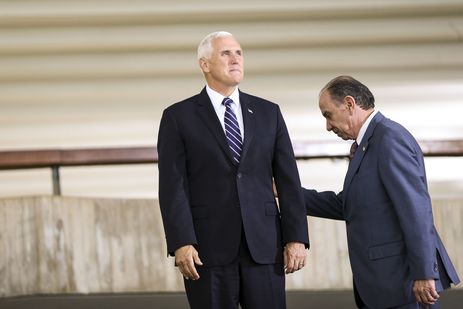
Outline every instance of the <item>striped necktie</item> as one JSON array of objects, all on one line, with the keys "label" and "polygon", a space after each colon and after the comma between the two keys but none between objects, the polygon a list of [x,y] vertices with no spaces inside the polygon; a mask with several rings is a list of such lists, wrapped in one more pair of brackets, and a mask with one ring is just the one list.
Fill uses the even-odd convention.
[{"label": "striped necktie", "polygon": [[242,151],[242,138],[237,118],[231,107],[231,104],[234,103],[233,100],[227,97],[221,102],[226,107],[224,119],[225,129],[225,133],[231,152],[232,156],[234,160],[237,164],[239,164]]}]

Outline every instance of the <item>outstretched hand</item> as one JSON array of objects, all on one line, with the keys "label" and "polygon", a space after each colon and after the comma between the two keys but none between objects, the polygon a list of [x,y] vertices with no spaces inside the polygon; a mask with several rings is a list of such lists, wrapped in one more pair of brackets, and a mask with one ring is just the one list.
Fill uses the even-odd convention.
[{"label": "outstretched hand", "polygon": [[273,193],[275,198],[278,198],[278,194],[274,180],[272,183],[272,187]]}]

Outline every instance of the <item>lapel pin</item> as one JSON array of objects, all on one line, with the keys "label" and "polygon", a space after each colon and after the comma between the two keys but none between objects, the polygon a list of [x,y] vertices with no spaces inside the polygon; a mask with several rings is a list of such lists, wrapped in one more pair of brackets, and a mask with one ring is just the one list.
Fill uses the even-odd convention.
[{"label": "lapel pin", "polygon": [[252,110],[248,108],[248,112],[252,114],[253,114],[253,111]]},{"label": "lapel pin", "polygon": [[369,144],[368,141],[367,141],[365,145],[364,144],[362,148],[363,152],[365,152]]}]

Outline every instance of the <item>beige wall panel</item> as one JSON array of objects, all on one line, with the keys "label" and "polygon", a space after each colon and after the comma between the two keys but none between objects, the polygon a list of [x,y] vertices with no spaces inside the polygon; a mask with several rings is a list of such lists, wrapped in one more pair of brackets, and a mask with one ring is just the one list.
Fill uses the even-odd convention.
[{"label": "beige wall panel", "polygon": [[[156,199],[98,199],[66,197],[35,196],[0,200],[0,271],[0,297],[10,296],[52,294],[183,291],[182,278],[174,266],[172,258],[167,258],[165,240],[158,203]],[[348,257],[344,223],[325,219],[309,218],[311,242],[307,266],[302,271],[287,276],[287,290],[310,290],[347,289],[352,287],[352,280]],[[463,240],[463,231],[460,227],[463,219],[463,204],[460,200],[434,200],[434,210],[436,225],[459,273],[463,273],[463,252],[460,244]]]}]

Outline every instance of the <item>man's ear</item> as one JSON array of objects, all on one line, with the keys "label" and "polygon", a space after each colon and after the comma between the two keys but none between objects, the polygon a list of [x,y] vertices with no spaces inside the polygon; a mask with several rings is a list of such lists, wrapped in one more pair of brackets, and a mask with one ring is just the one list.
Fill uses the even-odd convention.
[{"label": "man's ear", "polygon": [[209,68],[208,61],[204,58],[200,58],[199,61],[199,65],[202,71],[205,72],[209,72]]},{"label": "man's ear", "polygon": [[349,95],[344,98],[344,103],[346,107],[349,111],[351,114],[355,108],[356,102],[355,98]]}]

